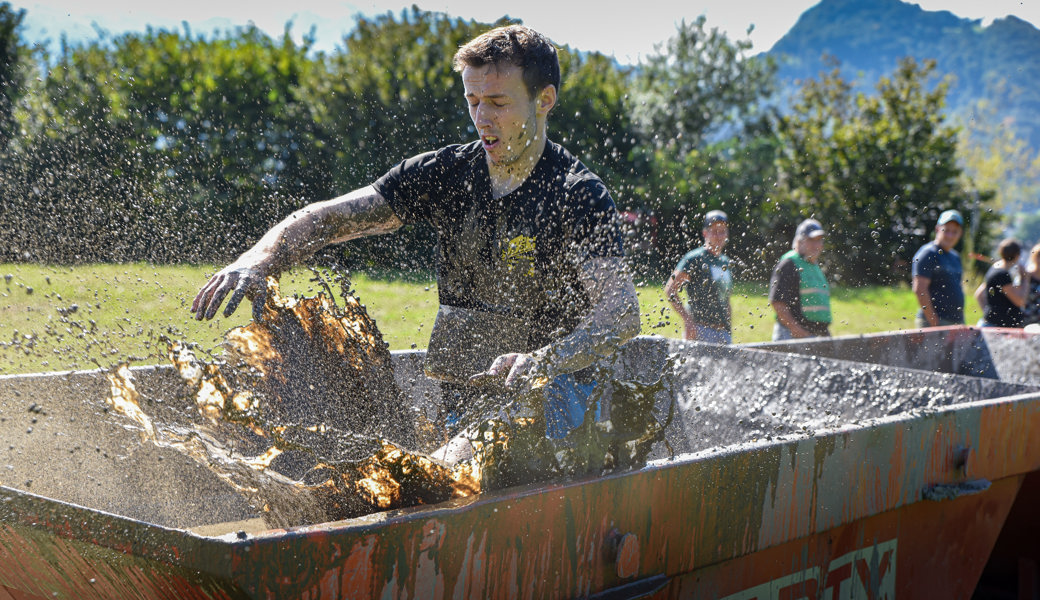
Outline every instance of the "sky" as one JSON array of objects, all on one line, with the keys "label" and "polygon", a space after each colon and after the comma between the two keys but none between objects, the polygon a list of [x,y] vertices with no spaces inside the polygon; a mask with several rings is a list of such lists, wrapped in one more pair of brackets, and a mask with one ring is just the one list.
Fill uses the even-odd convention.
[{"label": "sky", "polygon": [[[706,15],[708,25],[724,31],[731,40],[750,39],[755,53],[770,49],[796,22],[800,15],[819,0],[701,0],[687,3],[680,0],[639,0],[623,10],[603,10],[605,3],[582,0],[529,0],[504,10],[503,3],[471,0],[373,0],[349,2],[334,0],[290,0],[286,2],[263,2],[239,0],[176,0],[168,2],[149,0],[9,0],[13,7],[26,9],[26,27],[23,34],[30,42],[58,41],[64,33],[72,42],[97,39],[96,27],[114,35],[143,30],[148,26],[179,30],[185,21],[195,33],[209,34],[252,23],[272,36],[280,36],[290,20],[297,40],[315,26],[318,50],[334,51],[345,34],[353,29],[357,13],[369,16],[400,11],[414,4],[424,10],[448,13],[452,16],[491,22],[505,15],[520,19],[560,44],[586,51],[599,51],[625,64],[636,64],[675,32],[677,23]],[[929,11],[947,10],[960,17],[981,20],[985,24],[1011,14],[1040,27],[1040,0],[921,0],[915,3]]]}]

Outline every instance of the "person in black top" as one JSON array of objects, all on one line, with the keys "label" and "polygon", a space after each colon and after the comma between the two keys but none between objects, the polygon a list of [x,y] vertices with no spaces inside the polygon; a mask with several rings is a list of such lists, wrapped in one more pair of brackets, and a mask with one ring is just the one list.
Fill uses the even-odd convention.
[{"label": "person in black top", "polygon": [[[1024,327],[1024,315],[1022,309],[1025,305],[1028,291],[1028,280],[1018,272],[1017,262],[1021,254],[1021,244],[1015,239],[1004,239],[998,247],[999,258],[987,272],[984,282],[976,289],[974,296],[983,311],[984,317],[978,325],[985,327]],[[1016,284],[1015,278],[1020,279]]]},{"label": "person in black top", "polygon": [[1036,328],[1040,322],[1040,243],[1037,243],[1031,248],[1029,257],[1026,264],[1026,269],[1024,277],[1028,282],[1028,291],[1026,304],[1023,308],[1025,326],[1028,328]]},{"label": "person in black top", "polygon": [[464,145],[453,145],[405,160],[369,186],[298,210],[268,231],[256,245],[210,279],[190,306],[197,319],[213,318],[226,296],[225,316],[232,314],[244,297],[262,307],[265,277],[277,274],[329,244],[394,231],[406,223],[430,222],[437,231],[439,309],[427,354],[427,374],[463,388],[496,379],[508,388],[521,389],[560,383],[561,394],[546,390],[548,435],[559,438],[582,421],[587,383],[571,377],[639,333],[638,301],[631,277],[624,266],[619,224],[613,200],[602,181],[562,147],[547,139],[547,118],[557,101],[561,75],[556,49],[546,37],[526,27],[517,25],[493,29],[461,47],[454,57],[454,69],[461,74],[469,115],[480,139]]}]

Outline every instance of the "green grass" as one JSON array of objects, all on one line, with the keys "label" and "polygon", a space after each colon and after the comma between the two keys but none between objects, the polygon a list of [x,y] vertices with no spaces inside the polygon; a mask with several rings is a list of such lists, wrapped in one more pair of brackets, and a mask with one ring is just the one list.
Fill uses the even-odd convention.
[{"label": "green grass", "polygon": [[[831,328],[832,335],[840,336],[915,328],[914,317],[917,311],[916,299],[908,284],[895,287],[832,288],[832,311],[834,322]],[[736,283],[732,298],[734,343],[745,343],[767,341],[771,339],[775,315],[768,303],[768,283]],[[647,283],[638,287],[642,316],[642,333],[681,338],[681,323],[678,316],[664,298],[663,285]],[[973,324],[980,318],[980,310],[967,292],[966,322]]]},{"label": "green grass", "polygon": [[[247,323],[251,314],[246,301],[230,319],[219,316],[210,321],[196,321],[188,309],[197,291],[217,268],[213,266],[157,266],[140,263],[117,265],[102,264],[76,267],[0,264],[0,374],[107,367],[129,358],[135,364],[166,363],[165,345],[160,342],[160,335],[196,343],[209,350],[217,347],[227,330]],[[432,281],[375,280],[359,274],[351,279],[357,294],[376,321],[392,349],[408,349],[414,344],[424,348],[437,308],[436,288]],[[310,281],[312,274],[305,269],[284,274],[281,280],[283,292],[312,295],[319,289]]]},{"label": "green grass", "polygon": [[[247,323],[251,312],[244,306],[228,320],[220,316],[211,321],[196,322],[187,308],[215,266],[157,266],[143,264],[71,266],[0,264],[0,374],[107,367],[129,358],[136,364],[165,363],[165,348],[158,336],[193,342],[207,349],[216,348],[227,329]],[[437,307],[436,287],[432,279],[389,277],[373,278],[360,273],[351,277],[355,292],[377,323],[391,349],[425,348]],[[836,288],[833,293],[834,335],[844,335],[912,328],[916,304],[908,286],[892,288]],[[735,343],[770,340],[774,316],[766,298],[767,286],[761,283],[738,283],[733,298]],[[680,337],[678,318],[664,299],[661,282],[647,282],[638,286],[642,313],[642,333]],[[309,271],[297,270],[282,276],[283,292],[311,295],[316,291]],[[980,315],[969,294],[967,323],[974,323]]]}]

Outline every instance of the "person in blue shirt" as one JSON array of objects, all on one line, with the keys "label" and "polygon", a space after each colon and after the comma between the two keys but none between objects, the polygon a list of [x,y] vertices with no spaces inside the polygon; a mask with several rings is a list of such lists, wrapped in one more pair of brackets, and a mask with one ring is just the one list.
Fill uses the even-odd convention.
[{"label": "person in blue shirt", "polygon": [[962,236],[964,223],[961,213],[956,210],[945,210],[940,216],[936,225],[934,240],[922,246],[914,256],[912,266],[912,287],[920,307],[916,317],[916,324],[920,328],[964,324],[964,293],[962,284],[963,270],[960,255],[953,249]]}]

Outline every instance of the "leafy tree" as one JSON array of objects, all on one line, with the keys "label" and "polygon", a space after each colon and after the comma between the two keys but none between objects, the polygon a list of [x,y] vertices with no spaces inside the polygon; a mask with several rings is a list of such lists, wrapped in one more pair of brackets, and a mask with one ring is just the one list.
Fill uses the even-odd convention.
[{"label": "leafy tree", "polygon": [[772,60],[746,56],[752,45],[749,40],[730,41],[725,34],[707,26],[703,16],[691,24],[683,22],[670,40],[636,71],[630,105],[640,134],[640,146],[630,154],[629,165],[638,176],[637,195],[645,199],[645,209],[659,216],[662,257],[656,276],[663,276],[688,249],[699,242],[700,220],[708,210],[722,208],[730,214],[732,234],[729,254],[746,258],[747,275],[759,273],[754,253],[762,241],[754,226],[757,210],[768,198],[772,176],[772,147],[767,117],[774,86],[775,65]]},{"label": "leafy tree", "polygon": [[[817,80],[807,80],[790,114],[779,119],[777,127],[781,151],[777,157],[777,199],[782,210],[776,213],[772,228],[781,239],[790,239],[798,219],[811,216],[821,219],[830,234],[829,275],[847,285],[890,282],[908,278],[909,259],[917,248],[931,237],[938,214],[946,208],[958,208],[965,212],[976,203],[960,183],[961,171],[956,162],[957,130],[946,123],[942,111],[947,85],[943,80],[930,89],[925,86],[935,67],[934,60],[922,64],[907,58],[891,77],[882,77],[873,95],[854,89],[837,67]],[[992,194],[984,192],[979,198],[984,209]],[[976,211],[980,219],[992,220],[985,211]],[[972,238],[965,236],[970,250]]]},{"label": "leafy tree", "polygon": [[14,10],[8,2],[1,2],[0,7],[0,157],[5,152],[9,140],[14,137],[14,107],[25,92],[24,62],[28,55],[20,40],[20,32],[25,15],[25,10]]},{"label": "leafy tree", "polygon": [[1021,211],[1040,209],[1040,153],[1029,146],[1006,121],[1000,119],[993,104],[985,99],[977,103],[970,119],[964,119],[958,140],[958,157],[967,178],[980,188],[995,191],[993,207],[1011,215]]},{"label": "leafy tree", "polygon": [[1040,243],[1040,213],[1019,213],[1015,218],[1012,233],[1013,236],[1027,244],[1025,251],[1027,254],[1032,245]]},{"label": "leafy tree", "polygon": [[680,156],[703,145],[710,136],[726,136],[737,130],[744,120],[755,115],[763,98],[772,93],[775,68],[771,58],[760,59],[746,56],[752,46],[749,40],[730,41],[727,36],[716,28],[707,29],[705,16],[691,23],[682,22],[674,35],[639,69],[633,110],[650,146],[674,152]]},{"label": "leafy tree", "polygon": [[327,195],[330,168],[316,137],[308,105],[298,101],[299,80],[316,64],[307,57],[308,46],[296,47],[288,33],[276,42],[252,27],[208,39],[155,30],[61,48],[27,120],[38,125],[22,148],[18,179],[23,190],[32,190],[37,200],[22,208],[18,223],[37,222],[11,246],[49,260],[176,260],[219,259],[235,253],[303,199]]},{"label": "leafy tree", "polygon": [[614,193],[619,206],[630,207],[637,203],[630,191],[637,180],[633,172],[631,159],[638,142],[638,133],[629,108],[629,95],[632,75],[629,68],[621,67],[611,59],[599,53],[582,53],[565,46],[560,51],[562,78],[559,103],[549,118],[550,138],[564,145],[604,180]]},{"label": "leafy tree", "polygon": [[136,149],[148,155],[157,169],[156,194],[179,214],[200,216],[189,230],[198,231],[195,247],[234,253],[287,212],[307,199],[328,195],[330,159],[321,149],[310,105],[301,100],[300,84],[318,66],[307,57],[310,40],[297,47],[287,30],[281,39],[273,39],[252,26],[209,39],[150,29],[145,35],[128,35],[116,39],[109,59],[114,68],[107,85],[127,102],[126,118],[134,132]]}]

